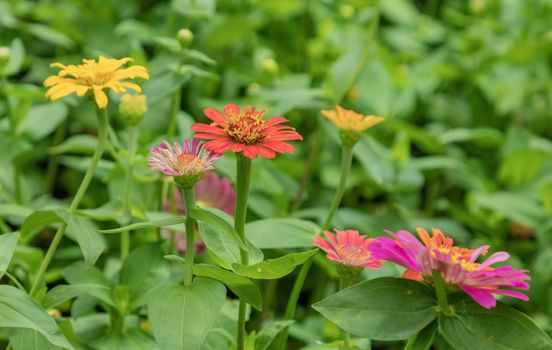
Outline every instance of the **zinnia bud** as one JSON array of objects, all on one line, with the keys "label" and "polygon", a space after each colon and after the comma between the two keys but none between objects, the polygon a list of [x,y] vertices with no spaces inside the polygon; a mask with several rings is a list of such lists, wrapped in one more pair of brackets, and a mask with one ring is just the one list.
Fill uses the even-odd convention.
[{"label": "zinnia bud", "polygon": [[146,97],[145,95],[138,95],[126,94],[121,97],[121,100],[119,106],[119,118],[125,123],[129,125],[136,125],[140,123],[147,110]]},{"label": "zinnia bud", "polygon": [[192,31],[186,28],[183,28],[178,31],[176,36],[178,41],[183,46],[181,47],[186,48],[190,46],[193,41],[193,35]]}]

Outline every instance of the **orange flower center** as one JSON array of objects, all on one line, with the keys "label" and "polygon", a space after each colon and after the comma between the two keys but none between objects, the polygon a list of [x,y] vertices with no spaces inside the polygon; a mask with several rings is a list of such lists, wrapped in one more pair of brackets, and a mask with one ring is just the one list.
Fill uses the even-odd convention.
[{"label": "orange flower center", "polygon": [[202,158],[190,153],[183,153],[178,155],[177,156],[177,164],[174,164],[174,168],[178,170],[179,171],[181,171],[185,169],[202,169],[205,163],[203,159]]},{"label": "orange flower center", "polygon": [[343,260],[346,264],[353,265],[361,265],[366,262],[370,255],[366,250],[356,246],[344,246],[338,245],[336,248],[337,253]]},{"label": "orange flower center", "polygon": [[237,143],[248,144],[254,144],[260,142],[265,139],[264,131],[266,128],[265,121],[261,119],[265,111],[256,111],[255,108],[244,108],[243,112],[238,114],[227,114],[226,124],[222,126],[228,136],[234,139]]},{"label": "orange flower center", "polygon": [[104,72],[95,70],[93,74],[88,73],[77,78],[78,83],[82,85],[93,86],[101,86],[105,84],[111,80],[113,76],[113,71],[104,71]]}]

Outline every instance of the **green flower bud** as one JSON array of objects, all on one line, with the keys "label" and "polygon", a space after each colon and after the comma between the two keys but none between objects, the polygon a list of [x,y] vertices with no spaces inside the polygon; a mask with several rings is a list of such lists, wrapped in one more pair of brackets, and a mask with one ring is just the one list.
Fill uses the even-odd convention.
[{"label": "green flower bud", "polygon": [[8,47],[0,47],[0,65],[4,64],[5,63],[9,60],[11,52],[11,49]]},{"label": "green flower bud", "polygon": [[181,188],[191,188],[195,186],[201,179],[203,176],[204,172],[201,172],[194,175],[174,176],[173,178],[176,184]]},{"label": "green flower bud", "polygon": [[268,58],[261,61],[261,69],[265,72],[272,75],[276,75],[277,74],[279,70],[279,66],[277,62],[273,59],[272,58]]},{"label": "green flower bud", "polygon": [[124,94],[121,98],[119,106],[119,118],[125,123],[129,125],[136,125],[140,123],[143,117],[147,110],[146,97],[145,95],[138,95]]},{"label": "green flower bud", "polygon": [[190,46],[193,41],[193,35],[192,31],[186,28],[183,28],[178,31],[176,36],[178,41],[183,46],[181,47],[186,48]]}]

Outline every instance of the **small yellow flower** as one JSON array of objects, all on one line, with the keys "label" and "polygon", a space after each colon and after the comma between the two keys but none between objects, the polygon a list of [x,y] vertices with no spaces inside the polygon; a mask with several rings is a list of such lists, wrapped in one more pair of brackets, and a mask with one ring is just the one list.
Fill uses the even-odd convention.
[{"label": "small yellow flower", "polygon": [[70,65],[66,66],[60,63],[54,63],[49,66],[54,67],[58,67],[62,69],[58,74],[48,77],[44,82],[44,86],[49,88],[45,95],[48,99],[55,100],[75,92],[79,96],[84,96],[87,92],[92,92],[97,105],[102,109],[106,107],[108,103],[108,99],[103,89],[111,89],[117,93],[125,92],[127,88],[132,89],[139,93],[141,90],[140,85],[122,80],[138,78],[149,79],[149,74],[145,67],[137,65],[126,68],[120,69],[121,66],[133,60],[131,58],[115,59],[110,59],[103,56],[100,56],[98,61],[84,59],[82,65]]},{"label": "small yellow flower", "polygon": [[321,112],[324,116],[330,120],[340,129],[346,131],[350,131],[359,133],[375,125],[384,121],[385,120],[381,117],[373,115],[363,115],[350,110],[345,109],[339,105],[333,110],[322,110]]}]

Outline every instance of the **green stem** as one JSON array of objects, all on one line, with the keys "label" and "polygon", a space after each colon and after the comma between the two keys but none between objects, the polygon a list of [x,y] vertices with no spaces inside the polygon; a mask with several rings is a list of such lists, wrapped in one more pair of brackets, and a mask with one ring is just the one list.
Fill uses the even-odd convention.
[{"label": "green stem", "polygon": [[169,123],[166,136],[168,140],[172,139],[173,136],[176,130],[177,120],[178,113],[180,110],[180,106],[182,98],[182,88],[180,87],[174,92],[173,99],[173,103],[170,116]]},{"label": "green stem", "polygon": [[[349,332],[343,330],[342,332],[345,345],[346,349],[353,349],[351,342],[351,337]],[[355,279],[348,279],[340,278],[339,283],[339,289],[341,290],[348,287],[353,284]]]},{"label": "green stem", "polygon": [[[134,164],[134,158],[136,153],[138,138],[138,128],[135,124],[128,127],[128,162],[124,185],[123,198],[123,215],[127,216],[130,220],[131,216],[132,218],[131,199],[132,180]],[[129,231],[127,230],[122,232],[120,237],[121,261],[125,261],[130,251],[130,242]]]},{"label": "green stem", "polygon": [[[352,147],[343,147],[342,151],[341,172],[340,181],[333,200],[327,215],[323,228],[324,231],[326,229],[331,225],[333,218],[342,198],[352,162],[352,155],[353,157]],[[289,320],[293,318],[296,308],[299,296],[304,284],[307,275],[312,265],[312,258],[303,264],[299,273],[295,281],[289,298],[286,307],[285,316],[285,320]],[[285,327],[280,336],[278,349],[285,350],[288,336],[288,329]]]},{"label": "green stem", "polygon": [[436,291],[438,302],[439,307],[441,312],[448,316],[452,313],[451,312],[447,299],[447,296],[445,288],[444,282],[438,270],[432,270],[432,274],[434,285]]},{"label": "green stem", "polygon": [[403,350],[411,350],[415,343],[417,339],[419,333],[416,333],[409,337],[409,338]]},{"label": "green stem", "polygon": [[[236,153],[237,165],[237,183],[236,206],[235,218],[234,223],[234,227],[241,240],[247,245],[247,241],[245,237],[245,224],[247,212],[247,207],[251,174],[251,160],[240,153]],[[245,334],[246,336],[245,326],[246,302],[240,298],[239,307],[237,337],[237,350],[245,350]],[[247,249],[240,249],[241,263],[243,265],[248,265],[249,261],[249,254]]]},{"label": "green stem", "polygon": [[[107,135],[108,117],[106,109],[97,109],[98,129],[98,141],[97,146],[92,157],[91,162],[79,187],[71,203],[68,211],[70,215],[74,214],[84,195],[93,177],[96,168],[100,160],[107,142]],[[57,231],[42,261],[29,293],[31,297],[35,296],[39,287],[43,281],[44,275],[54,255],[66,229],[67,224],[63,222]]]},{"label": "green stem", "polygon": [[192,186],[192,188],[183,188],[182,190],[185,207],[186,216],[185,221],[186,248],[185,259],[185,277],[184,286],[191,286],[193,278],[193,266],[195,250],[194,241],[194,233],[196,224],[195,220],[191,217],[190,213],[195,207],[195,190]]},{"label": "green stem", "polygon": [[17,278],[7,271],[4,271],[5,275],[21,290],[25,292],[26,292],[26,290],[17,279]]},{"label": "green stem", "polygon": [[323,226],[323,230],[327,230],[332,223],[333,218],[341,202],[343,195],[345,191],[347,179],[349,174],[352,162],[353,154],[353,148],[344,146],[342,148],[341,172],[339,184],[333,199],[325,221]]}]

